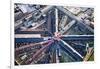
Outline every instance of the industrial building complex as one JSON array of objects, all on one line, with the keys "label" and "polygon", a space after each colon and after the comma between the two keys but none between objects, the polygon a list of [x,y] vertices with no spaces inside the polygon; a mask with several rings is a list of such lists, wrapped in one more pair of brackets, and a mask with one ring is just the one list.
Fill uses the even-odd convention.
[{"label": "industrial building complex", "polygon": [[15,3],[14,6],[14,61],[15,65],[25,65],[38,64],[42,64],[61,63],[74,62],[93,61],[94,59],[94,8],[87,7],[83,7],[65,6],[45,5],[27,4]]}]

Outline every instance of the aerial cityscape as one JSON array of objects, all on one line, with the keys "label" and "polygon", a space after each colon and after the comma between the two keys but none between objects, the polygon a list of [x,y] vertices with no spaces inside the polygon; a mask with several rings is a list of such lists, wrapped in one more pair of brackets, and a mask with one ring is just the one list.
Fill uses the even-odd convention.
[{"label": "aerial cityscape", "polygon": [[66,6],[46,5],[27,4],[18,3],[15,3],[14,6],[14,46],[14,55],[15,53],[14,61],[15,65],[26,65],[43,64],[60,63],[77,62],[81,62],[86,61],[86,62],[90,61],[94,61],[94,8],[88,7],[84,7]]}]

